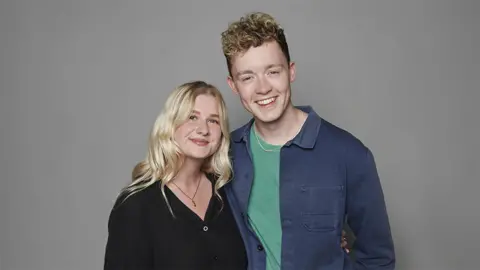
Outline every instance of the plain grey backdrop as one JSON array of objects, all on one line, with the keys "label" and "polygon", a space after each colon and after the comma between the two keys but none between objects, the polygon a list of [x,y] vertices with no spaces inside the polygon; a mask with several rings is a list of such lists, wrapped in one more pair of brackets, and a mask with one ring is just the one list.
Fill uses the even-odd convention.
[{"label": "plain grey backdrop", "polygon": [[70,270],[101,269],[107,232],[107,219],[117,193],[129,180],[131,169],[145,154],[148,133],[168,93],[178,84],[195,79],[204,79],[220,87],[228,103],[232,128],[242,124],[250,118],[225,82],[227,72],[220,46],[220,34],[230,22],[249,11],[265,11],[275,16],[285,28],[293,59],[297,64],[297,80],[293,85],[293,98],[296,105],[312,105],[321,116],[354,134],[370,147],[375,155],[386,198],[398,259],[398,269],[478,270],[480,209],[480,107],[479,1],[445,0],[426,0],[236,1],[15,0],[0,2],[0,128],[0,270]]}]

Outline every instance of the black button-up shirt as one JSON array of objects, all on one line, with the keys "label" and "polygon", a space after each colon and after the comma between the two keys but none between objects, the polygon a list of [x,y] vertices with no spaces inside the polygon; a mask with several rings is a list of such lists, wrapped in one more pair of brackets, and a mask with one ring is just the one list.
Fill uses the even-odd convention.
[{"label": "black button-up shirt", "polygon": [[104,270],[189,269],[206,269],[210,270],[219,269],[247,269],[247,262],[244,244],[240,235],[225,194],[223,190],[219,190],[223,200],[223,208],[220,212],[222,203],[216,196],[212,196],[204,220],[199,217],[185,205],[165,186],[165,192],[176,218],[170,214],[158,184],[155,184],[131,196],[121,204],[123,197],[119,198],[111,212],[108,224],[108,237],[104,265]]}]

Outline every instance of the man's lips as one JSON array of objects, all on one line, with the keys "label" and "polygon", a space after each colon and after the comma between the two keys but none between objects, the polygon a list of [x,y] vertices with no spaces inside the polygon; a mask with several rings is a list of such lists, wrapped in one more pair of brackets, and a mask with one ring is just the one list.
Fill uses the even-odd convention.
[{"label": "man's lips", "polygon": [[257,104],[261,106],[266,106],[271,104],[276,101],[277,97],[271,97],[269,98],[256,101]]}]

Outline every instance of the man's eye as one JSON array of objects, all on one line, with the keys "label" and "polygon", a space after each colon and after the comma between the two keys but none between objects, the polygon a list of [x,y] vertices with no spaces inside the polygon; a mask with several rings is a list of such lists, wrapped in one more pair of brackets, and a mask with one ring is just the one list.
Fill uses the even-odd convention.
[{"label": "man's eye", "polygon": [[249,76],[247,77],[243,77],[241,80],[244,82],[249,80],[253,77]]}]

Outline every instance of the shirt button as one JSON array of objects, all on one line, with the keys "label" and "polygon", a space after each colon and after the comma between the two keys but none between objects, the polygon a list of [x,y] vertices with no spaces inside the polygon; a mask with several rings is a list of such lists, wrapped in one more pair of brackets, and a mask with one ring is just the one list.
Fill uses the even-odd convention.
[{"label": "shirt button", "polygon": [[208,231],[208,226],[204,226],[203,229],[203,231],[206,231],[204,232]]},{"label": "shirt button", "polygon": [[214,256],[213,260],[214,258],[214,260],[218,260],[218,256]]},{"label": "shirt button", "polygon": [[262,245],[258,245],[257,248],[258,251],[263,251],[264,249]]}]

